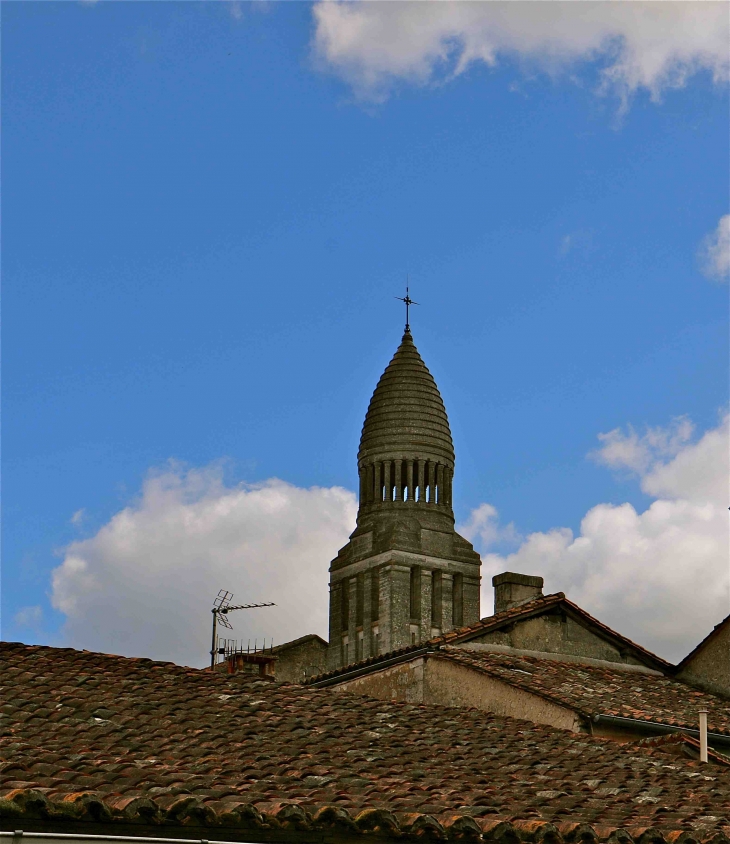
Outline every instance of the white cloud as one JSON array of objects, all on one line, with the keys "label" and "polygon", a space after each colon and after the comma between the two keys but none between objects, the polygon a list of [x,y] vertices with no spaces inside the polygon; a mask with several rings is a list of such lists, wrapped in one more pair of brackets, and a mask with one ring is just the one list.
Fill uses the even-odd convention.
[{"label": "white cloud", "polygon": [[488,503],[482,503],[472,511],[467,522],[456,526],[457,531],[471,542],[479,542],[482,548],[492,547],[498,544],[516,545],[520,543],[521,538],[517,532],[513,523],[503,526],[499,525],[497,509]]},{"label": "white cloud", "polygon": [[43,621],[43,611],[41,605],[25,606],[17,611],[14,617],[15,624],[19,627],[25,627],[36,631],[40,629]]},{"label": "white cloud", "polygon": [[689,421],[677,419],[667,430],[651,429],[640,438],[631,430],[625,436],[616,430],[601,437],[604,444],[598,455],[607,466],[631,469],[639,475],[642,490],[656,500],[642,513],[629,504],[598,504],[585,514],[577,537],[568,527],[530,534],[514,554],[483,553],[484,599],[483,613],[492,605],[491,576],[505,570],[542,575],[548,591],[563,591],[576,603],[626,636],[669,659],[680,660],[730,611],[730,552],[728,537],[729,416],[725,416],[720,425],[704,434],[697,442],[689,442]]},{"label": "white cloud", "polygon": [[675,456],[691,438],[694,428],[690,420],[685,417],[680,417],[672,421],[668,428],[648,428],[641,438],[630,425],[627,436],[618,428],[607,433],[598,435],[598,439],[604,444],[590,455],[597,461],[613,469],[627,469],[639,474],[646,473],[650,466],[657,465],[665,458]]},{"label": "white cloud", "polygon": [[647,90],[656,101],[666,89],[682,87],[695,72],[708,71],[717,83],[729,77],[728,43],[730,38],[726,3],[697,0],[678,2],[576,2],[553,0],[471,2],[422,0],[415,2],[340,2],[335,0],[320,0],[313,7],[315,26],[313,49],[317,58],[351,84],[359,96],[376,101],[385,99],[395,81],[422,85],[451,79],[477,61],[492,67],[504,58],[515,57],[529,70],[537,69],[552,74],[577,68],[581,63],[599,61],[602,77],[597,90],[616,93],[625,103],[638,90]]},{"label": "white cloud", "polygon": [[83,521],[85,517],[85,509],[81,508],[73,513],[70,519],[70,523],[76,526],[80,526]]},{"label": "white cloud", "polygon": [[730,276],[730,213],[721,217],[715,230],[705,237],[700,247],[698,255],[702,271],[708,278],[719,281],[726,281]]},{"label": "white cloud", "polygon": [[52,575],[52,605],[65,614],[64,639],[72,646],[136,656],[144,655],[194,665],[205,664],[210,646],[211,605],[220,587],[234,592],[234,602],[275,601],[277,607],[238,612],[229,616],[235,630],[227,635],[240,639],[272,637],[279,643],[314,631],[327,638],[328,565],[355,525],[356,497],[344,488],[299,488],[275,479],[256,485],[225,486],[219,469],[185,470],[175,466],[147,477],[138,501],[117,513],[94,537],[68,545],[62,565]]}]

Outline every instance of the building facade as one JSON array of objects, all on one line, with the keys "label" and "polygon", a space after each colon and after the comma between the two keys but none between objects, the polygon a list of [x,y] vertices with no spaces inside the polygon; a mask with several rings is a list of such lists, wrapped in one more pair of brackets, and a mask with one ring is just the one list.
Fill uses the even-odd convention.
[{"label": "building facade", "polygon": [[423,361],[407,325],[402,341],[376,386],[364,421],[358,454],[359,504],[356,529],[330,565],[329,670],[420,642],[479,620],[480,559],[469,542],[455,532],[452,502],[455,455],[447,414],[436,383]]}]

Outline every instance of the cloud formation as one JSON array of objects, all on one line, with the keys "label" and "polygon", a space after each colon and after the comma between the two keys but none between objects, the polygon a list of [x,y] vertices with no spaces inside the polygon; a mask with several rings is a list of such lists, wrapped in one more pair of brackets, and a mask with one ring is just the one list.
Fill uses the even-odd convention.
[{"label": "cloud formation", "polygon": [[649,428],[640,437],[630,424],[626,435],[618,428],[606,433],[599,434],[598,439],[603,445],[590,455],[598,462],[612,469],[625,469],[641,475],[646,475],[650,467],[658,465],[663,459],[677,455],[691,438],[694,430],[693,423],[686,417],[678,417],[667,428]]},{"label": "cloud formation", "polygon": [[518,545],[521,540],[513,522],[503,526],[499,524],[498,510],[492,505],[483,502],[471,512],[466,522],[456,526],[457,532],[473,543],[477,543],[484,548],[502,544],[510,546]]},{"label": "cloud formation", "polygon": [[585,514],[577,537],[566,527],[528,535],[514,554],[483,553],[483,613],[489,612],[493,601],[490,585],[492,575],[507,570],[544,576],[547,591],[564,591],[571,599],[621,633],[670,660],[680,660],[730,611],[730,576],[728,532],[729,416],[725,416],[719,426],[706,432],[697,442],[690,442],[691,425],[687,419],[676,420],[666,429],[650,429],[640,437],[631,429],[625,434],[617,430],[600,436],[603,446],[592,456],[611,468],[628,470],[637,476],[643,492],[655,499],[645,511],[639,512],[630,504],[597,504]]},{"label": "cloud formation", "polygon": [[730,276],[730,213],[721,217],[715,230],[704,239],[699,249],[699,259],[702,272],[709,278],[716,281],[727,281]]},{"label": "cloud formation", "polygon": [[729,26],[726,3],[685,0],[678,2],[601,2],[579,3],[562,0],[545,0],[475,2],[420,0],[413,2],[342,2],[338,0],[319,0],[313,7],[315,27],[313,47],[316,58],[347,81],[362,99],[382,101],[397,82],[422,85],[450,80],[477,62],[492,66],[507,58],[515,58],[530,72],[537,70],[551,74],[578,69],[582,63],[597,61],[600,67],[599,91],[616,93],[625,104],[639,90],[647,91],[655,101],[668,89],[683,87],[691,76],[705,70],[717,82],[727,80],[730,72],[728,57]]},{"label": "cloud formation", "polygon": [[272,638],[278,643],[312,632],[327,638],[328,562],[346,541],[355,523],[356,501],[353,493],[341,488],[299,488],[275,479],[257,485],[226,486],[217,467],[198,470],[174,466],[148,476],[138,501],[120,511],[91,538],[69,544],[62,563],[52,574],[52,604],[66,615],[63,635],[67,645],[133,656],[144,655],[191,665],[205,665],[210,646],[212,601],[221,587],[234,592],[234,602],[275,601],[277,607],[244,611],[230,615],[235,629],[227,635],[240,640]]},{"label": "cloud formation", "polygon": [[14,621],[17,626],[28,628],[34,631],[39,631],[42,625],[43,619],[43,611],[40,605],[25,606],[18,610],[14,617]]}]

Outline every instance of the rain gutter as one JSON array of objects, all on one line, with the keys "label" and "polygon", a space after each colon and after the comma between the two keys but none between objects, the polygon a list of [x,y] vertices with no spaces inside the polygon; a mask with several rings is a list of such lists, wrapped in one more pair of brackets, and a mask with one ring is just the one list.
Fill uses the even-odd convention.
[{"label": "rain gutter", "polygon": [[[592,722],[597,725],[604,725],[617,728],[621,728],[629,731],[647,733],[658,735],[677,733],[683,733],[698,739],[700,734],[698,729],[643,720],[603,714],[597,714],[592,717]],[[730,735],[726,735],[707,732],[709,745],[730,747]]]}]

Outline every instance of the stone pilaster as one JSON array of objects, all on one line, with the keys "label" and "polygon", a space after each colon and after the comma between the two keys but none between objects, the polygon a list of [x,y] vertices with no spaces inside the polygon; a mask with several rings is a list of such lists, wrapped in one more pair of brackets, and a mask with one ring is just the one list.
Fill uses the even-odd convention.
[{"label": "stone pilaster", "polygon": [[330,605],[329,628],[329,647],[327,653],[327,664],[328,670],[332,670],[341,666],[342,662],[341,646],[342,636],[342,624],[341,613],[342,599],[341,595],[342,583],[341,581],[330,583]]},{"label": "stone pilaster", "polygon": [[349,641],[348,650],[344,664],[352,663],[356,661],[357,625],[357,577],[349,577],[347,587],[349,591],[349,616],[347,626],[347,633]]},{"label": "stone pilaster", "polygon": [[420,636],[420,641],[426,641],[431,638],[432,618],[431,614],[432,604],[432,572],[429,570],[421,569],[420,587],[421,597]]},{"label": "stone pilaster", "polygon": [[362,658],[367,659],[372,655],[372,571],[367,570],[363,575],[362,618],[363,644],[363,651]]},{"label": "stone pilaster", "polygon": [[453,612],[452,608],[453,588],[453,576],[449,573],[441,571],[441,592],[442,590],[441,601],[442,620],[441,627],[442,633],[446,633],[453,628]]},{"label": "stone pilaster", "polygon": [[410,641],[409,633],[410,619],[410,567],[392,563],[383,566],[380,570],[380,649],[382,654],[408,645]]},{"label": "stone pilaster", "polygon": [[475,624],[480,618],[480,582],[479,578],[473,578],[465,575],[463,579],[463,622],[465,626]]}]

